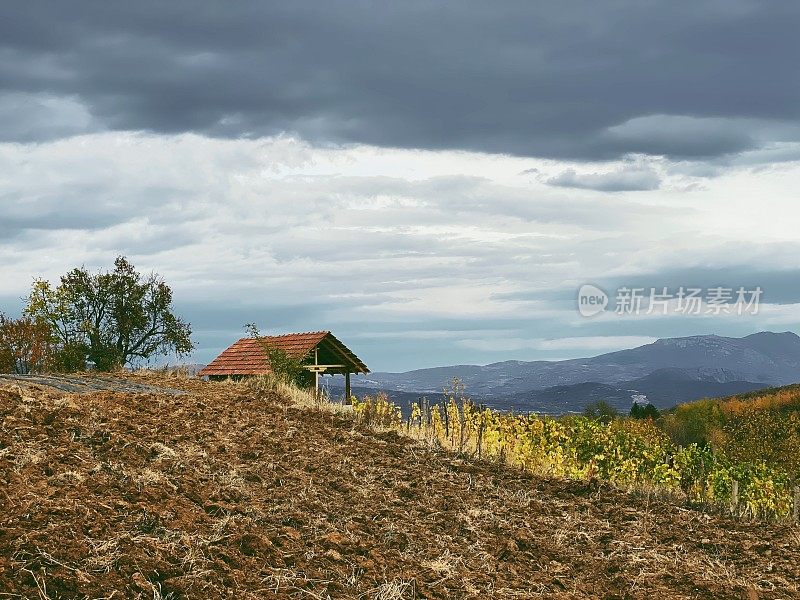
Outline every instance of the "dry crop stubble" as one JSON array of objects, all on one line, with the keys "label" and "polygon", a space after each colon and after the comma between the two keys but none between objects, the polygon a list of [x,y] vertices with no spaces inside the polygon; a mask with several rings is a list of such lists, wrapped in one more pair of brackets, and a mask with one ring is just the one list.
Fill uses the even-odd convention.
[{"label": "dry crop stubble", "polygon": [[376,432],[355,422],[345,409],[321,407],[306,397],[297,404],[267,388],[257,392],[248,386],[139,375],[132,380],[188,390],[184,396],[104,391],[78,396],[41,389],[0,389],[0,504],[0,591],[24,597],[106,597],[117,589],[117,597],[356,598],[743,598],[749,591],[770,599],[800,597],[800,536],[796,527],[783,523],[761,523],[685,509],[658,495],[629,494],[605,483],[541,477],[491,461],[473,461],[388,431]]}]

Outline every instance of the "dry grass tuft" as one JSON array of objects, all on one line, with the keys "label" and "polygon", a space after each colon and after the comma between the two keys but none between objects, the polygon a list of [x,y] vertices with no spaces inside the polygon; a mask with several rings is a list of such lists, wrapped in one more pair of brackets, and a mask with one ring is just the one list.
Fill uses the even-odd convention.
[{"label": "dry grass tuft", "polygon": [[400,600],[416,598],[413,581],[394,580],[382,584],[367,594],[375,600]]}]

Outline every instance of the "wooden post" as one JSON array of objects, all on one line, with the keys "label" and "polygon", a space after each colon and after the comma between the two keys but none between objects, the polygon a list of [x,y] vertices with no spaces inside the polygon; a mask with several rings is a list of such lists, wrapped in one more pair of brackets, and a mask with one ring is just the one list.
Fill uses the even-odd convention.
[{"label": "wooden post", "polygon": [[477,437],[477,456],[480,461],[482,454],[482,441],[484,425],[483,420],[483,414],[481,413],[478,430]]},{"label": "wooden post", "polygon": [[465,428],[466,422],[464,410],[463,399],[461,405],[459,412],[459,427],[460,431],[459,442],[459,452],[462,453],[464,452],[465,440]]},{"label": "wooden post", "polygon": [[732,480],[731,503],[731,511],[736,514],[738,506],[738,493],[739,483],[736,479]]},{"label": "wooden post", "polygon": [[350,372],[346,370],[345,375],[345,404],[351,404],[351,393]]},{"label": "wooden post", "polygon": [[[315,369],[315,398],[319,399],[319,371]],[[315,348],[314,355],[314,364],[318,366],[318,349]]]},{"label": "wooden post", "polygon": [[800,486],[795,486],[794,489],[793,515],[794,522],[800,522]]}]

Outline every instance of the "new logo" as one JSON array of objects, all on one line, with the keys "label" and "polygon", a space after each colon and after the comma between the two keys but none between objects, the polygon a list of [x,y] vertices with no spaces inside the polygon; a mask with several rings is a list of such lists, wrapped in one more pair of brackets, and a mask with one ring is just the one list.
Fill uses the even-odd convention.
[{"label": "new logo", "polygon": [[580,314],[585,317],[590,317],[599,314],[605,310],[609,302],[609,298],[606,292],[596,286],[589,284],[583,284],[578,291],[578,309]]}]

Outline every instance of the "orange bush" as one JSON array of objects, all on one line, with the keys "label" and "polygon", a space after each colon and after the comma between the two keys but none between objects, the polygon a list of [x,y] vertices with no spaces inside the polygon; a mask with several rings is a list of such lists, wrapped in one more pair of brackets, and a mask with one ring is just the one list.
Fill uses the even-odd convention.
[{"label": "orange bush", "polygon": [[50,355],[51,345],[50,329],[45,323],[35,320],[30,317],[24,317],[17,319],[10,319],[0,313],[0,372],[6,372],[22,374],[44,370]]}]

